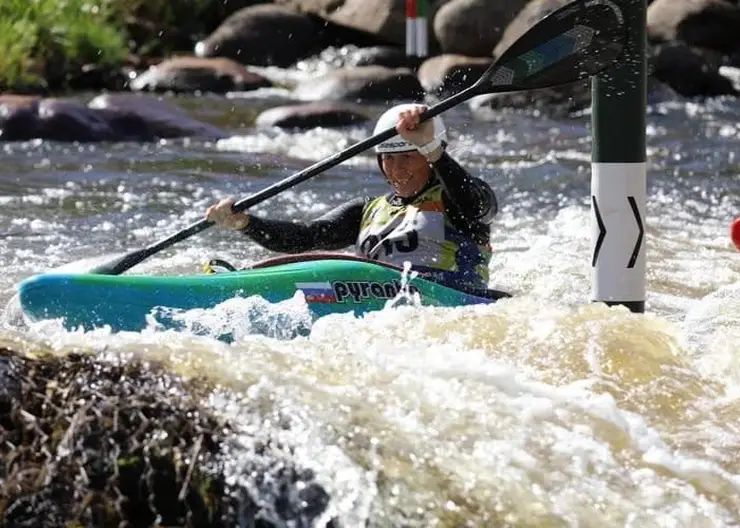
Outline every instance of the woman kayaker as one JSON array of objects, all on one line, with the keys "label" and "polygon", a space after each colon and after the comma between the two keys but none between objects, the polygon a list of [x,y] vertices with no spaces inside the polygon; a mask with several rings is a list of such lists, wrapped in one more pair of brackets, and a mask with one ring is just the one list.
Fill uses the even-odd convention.
[{"label": "woman kayaker", "polygon": [[497,199],[488,184],[472,176],[446,153],[446,130],[442,119],[438,116],[420,123],[419,117],[426,106],[414,104],[402,104],[389,109],[377,121],[374,134],[394,126],[399,134],[375,147],[380,169],[392,188],[392,192],[379,197],[362,197],[347,202],[316,219],[301,223],[263,218],[232,210],[234,197],[226,198],[206,210],[206,218],[221,226],[241,231],[263,247],[276,252],[291,253],[324,250],[338,250],[354,244],[358,256],[401,266],[408,261],[414,269],[447,283],[476,288],[486,288],[488,280],[490,225],[497,212]]}]

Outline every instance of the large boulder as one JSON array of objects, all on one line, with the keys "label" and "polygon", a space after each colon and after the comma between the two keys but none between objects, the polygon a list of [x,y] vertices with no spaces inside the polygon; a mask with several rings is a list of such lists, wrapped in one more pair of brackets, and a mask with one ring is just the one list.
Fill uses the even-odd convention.
[{"label": "large boulder", "polygon": [[[498,94],[478,99],[481,106],[496,108],[508,107],[521,108],[532,108],[552,114],[561,115],[581,110],[590,104],[590,81],[581,81],[568,85],[529,91]],[[571,0],[530,0],[507,27],[498,43],[493,50],[493,56],[499,58],[520,37],[534,25],[550,13],[571,2]]]},{"label": "large boulder", "polygon": [[656,41],[670,41],[679,40],[695,46],[712,49],[729,53],[740,50],[740,8],[737,3],[724,0],[655,0],[648,9],[647,20],[649,37]]},{"label": "large boulder", "polygon": [[452,0],[440,8],[434,18],[433,26],[435,35],[440,44],[443,53],[482,57],[491,55],[492,51],[499,41],[507,27],[525,5],[528,0]]},{"label": "large boulder", "polygon": [[301,12],[313,14],[337,24],[375,35],[381,40],[391,44],[404,45],[406,32],[405,19],[405,2],[396,0],[276,0],[276,3],[288,6]]},{"label": "large boulder", "polygon": [[493,50],[493,56],[497,58],[501,56],[512,44],[535,24],[547,15],[565,5],[571,3],[572,0],[530,0],[506,28],[498,43]]},{"label": "large boulder", "polygon": [[54,141],[67,142],[77,141],[84,142],[117,140],[116,132],[107,120],[98,112],[77,101],[51,98],[46,99],[0,96],[0,138],[5,141],[23,141],[40,138]]},{"label": "large boulder", "polygon": [[730,81],[733,87],[736,91],[740,92],[740,68],[732,66],[721,66],[719,69],[719,73]]},{"label": "large boulder", "polygon": [[199,14],[198,27],[205,28],[205,31],[211,31],[215,29],[228,17],[241,9],[262,4],[274,4],[273,0],[220,0],[216,1],[202,2]]},{"label": "large boulder", "polygon": [[243,64],[251,64],[261,66],[270,66],[287,67],[301,59],[310,56],[323,48],[323,43],[316,38],[319,28],[315,22],[309,17],[282,6],[266,4],[248,7],[240,10],[230,16],[210,36],[195,45],[195,54],[200,57],[210,57],[219,56],[233,59]]},{"label": "large boulder", "polygon": [[[497,94],[487,94],[476,97],[470,101],[469,106],[476,115],[490,115],[491,111],[506,109],[524,110],[557,118],[567,117],[580,112],[589,107],[592,102],[592,83],[588,80],[581,80],[569,85],[535,90]],[[680,100],[681,96],[669,86],[652,77],[648,77],[647,88],[648,105],[660,102]]]},{"label": "large boulder", "polygon": [[35,96],[11,94],[0,94],[0,141],[19,141],[32,139],[36,137],[36,122],[38,114],[38,104],[41,99]]},{"label": "large boulder", "polygon": [[418,77],[423,88],[428,93],[443,97],[451,95],[474,84],[493,62],[493,58],[473,57],[453,54],[437,55],[427,60],[419,67]]},{"label": "large boulder", "polygon": [[106,94],[95,97],[88,103],[88,107],[99,111],[116,129],[120,137],[137,137],[143,140],[151,141],[161,138],[172,138],[189,137],[211,139],[220,139],[229,135],[214,125],[191,118],[183,109],[160,98],[136,94],[118,93],[120,94]]},{"label": "large boulder", "polygon": [[420,57],[406,55],[405,50],[399,47],[391,46],[373,46],[358,49],[352,56],[351,60],[352,66],[383,66],[389,68],[404,68],[417,69],[424,59]]},{"label": "large boulder", "polygon": [[[337,25],[353,29],[359,32],[372,35],[378,39],[378,44],[390,44],[405,48],[406,34],[406,27],[405,0],[275,0],[277,4],[286,5],[300,12],[312,14]],[[437,52],[439,47],[433,32],[433,23],[436,11],[451,0],[430,0],[429,5],[429,10],[427,14],[429,34],[429,49],[432,54]]]},{"label": "large boulder", "polygon": [[329,103],[305,103],[307,104],[288,105],[271,108],[259,114],[255,124],[259,126],[275,126],[283,128],[293,128],[304,129],[318,127],[339,127],[353,125],[369,120],[370,118],[353,106],[345,104]]},{"label": "large boulder", "polygon": [[553,117],[564,117],[583,110],[591,104],[591,83],[587,79],[569,85],[552,88],[495,94],[488,94],[474,98],[469,106],[475,111],[499,110],[505,108],[531,110]]},{"label": "large boulder", "polygon": [[377,66],[367,66],[365,67],[348,67],[337,69],[319,77],[301,82],[294,90],[294,95],[301,100],[310,101],[329,100],[333,101],[342,100],[384,101],[410,99],[414,100],[420,98],[423,94],[423,89],[418,79],[411,70],[403,68],[393,69]]},{"label": "large boulder", "polygon": [[700,96],[737,95],[737,91],[730,79],[720,73],[722,58],[720,52],[693,47],[681,42],[671,42],[654,46],[651,55],[651,68],[653,77],[671,87],[679,94],[686,97]]},{"label": "large boulder", "polygon": [[245,91],[272,86],[272,82],[258,74],[248,70],[242,65],[230,59],[220,58],[176,57],[162,62],[153,66],[130,82],[130,88],[135,91],[145,90],[154,91],[195,92],[195,91],[221,93],[232,91]]},{"label": "large boulder", "polygon": [[179,108],[151,98],[139,97],[132,94],[113,94],[96,97],[87,106],[80,101],[7,95],[0,96],[0,141],[21,141],[33,139],[42,139],[64,142],[134,141],[153,141],[161,138],[198,137],[213,139],[224,137],[224,133],[214,126],[194,120]]}]

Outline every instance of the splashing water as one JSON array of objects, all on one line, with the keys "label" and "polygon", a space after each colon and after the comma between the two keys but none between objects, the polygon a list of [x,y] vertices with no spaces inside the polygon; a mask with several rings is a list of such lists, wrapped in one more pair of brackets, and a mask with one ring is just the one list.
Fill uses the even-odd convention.
[{"label": "splashing water", "polygon": [[[517,294],[493,305],[442,309],[419,306],[407,290],[383,310],[360,317],[347,314],[311,319],[300,296],[275,306],[254,297],[234,299],[208,310],[156,310],[144,332],[65,331],[56,320],[0,331],[0,344],[29,356],[81,352],[121,361],[134,358],[161,363],[178,375],[201,377],[219,388],[205,404],[233,422],[238,431],[229,461],[232,479],[240,479],[271,507],[270,519],[281,520],[280,493],[314,506],[327,505],[316,526],[336,517],[343,526],[733,526],[740,523],[739,400],[740,261],[726,234],[740,207],[740,168],[736,154],[738,103],[733,100],[651,102],[648,130],[648,313],[643,315],[590,303],[589,113],[561,120],[511,110],[472,114],[468,107],[446,113],[453,155],[494,187],[502,207],[492,230],[491,286]],[[147,245],[202,217],[204,208],[225,195],[246,196],[370,133],[370,124],[343,130],[286,131],[245,129],[223,142],[104,145],[82,148],[45,142],[4,145],[0,183],[3,302],[11,298],[18,280],[60,264],[92,255],[116,253]],[[252,214],[291,219],[311,219],[356,196],[376,196],[388,191],[369,153],[252,209]],[[217,254],[232,262],[254,262],[272,255],[235,233],[212,229],[142,263],[138,272],[157,274],[191,273],[206,255]],[[208,105],[240,123],[261,102],[238,99]],[[287,492],[278,491],[280,459],[300,469]],[[178,322],[182,331],[161,331],[162,317]],[[253,471],[269,478],[256,481]]]}]

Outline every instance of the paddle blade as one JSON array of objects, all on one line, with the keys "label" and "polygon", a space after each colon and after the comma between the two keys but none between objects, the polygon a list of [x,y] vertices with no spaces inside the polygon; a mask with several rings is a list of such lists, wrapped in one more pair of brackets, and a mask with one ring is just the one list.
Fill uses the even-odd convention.
[{"label": "paddle blade", "polygon": [[535,24],[509,47],[489,70],[485,72],[476,85],[478,93],[497,93],[509,91],[530,90],[572,83],[597,74],[619,57],[625,45],[627,36],[623,12],[613,0],[577,0],[554,11]]},{"label": "paddle blade", "polygon": [[90,270],[102,266],[111,261],[120,259],[126,254],[119,252],[117,253],[109,253],[92,257],[89,257],[75,261],[70,262],[60,266],[48,270],[47,273],[89,273]]},{"label": "paddle blade", "polygon": [[151,255],[151,253],[146,247],[145,249],[134,251],[99,265],[89,270],[88,273],[94,274],[119,275],[132,267]]}]

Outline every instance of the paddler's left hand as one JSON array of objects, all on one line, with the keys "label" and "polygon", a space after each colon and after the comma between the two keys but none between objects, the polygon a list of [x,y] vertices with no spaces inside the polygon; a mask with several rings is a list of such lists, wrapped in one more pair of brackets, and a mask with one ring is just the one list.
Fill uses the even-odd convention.
[{"label": "paddler's left hand", "polygon": [[[421,106],[401,112],[399,120],[396,126],[396,131],[402,138],[418,147],[426,145],[434,140],[434,128],[432,120],[430,119],[420,123],[420,115],[428,108],[425,106]],[[438,159],[441,154],[441,147],[426,157],[432,161]]]}]

